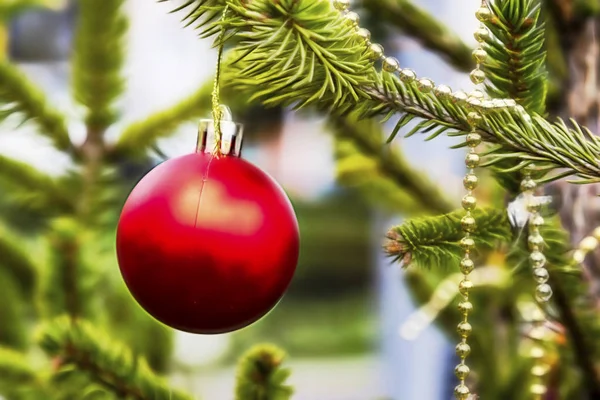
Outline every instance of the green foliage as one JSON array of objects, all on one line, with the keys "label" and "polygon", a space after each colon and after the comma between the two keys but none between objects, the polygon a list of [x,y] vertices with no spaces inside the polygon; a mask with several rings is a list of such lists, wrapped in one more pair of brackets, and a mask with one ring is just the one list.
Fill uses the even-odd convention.
[{"label": "green foliage", "polygon": [[406,35],[418,41],[425,47],[431,50],[447,61],[458,70],[467,71],[474,67],[474,63],[471,59],[471,48],[464,43],[458,36],[430,14],[409,0],[361,0],[362,5],[379,23],[383,21],[398,28]]},{"label": "green foliage", "polygon": [[[464,235],[459,222],[464,215],[463,209],[445,215],[413,219],[392,229],[388,234],[390,241],[386,246],[387,253],[398,260],[402,260],[405,267],[414,264],[424,267],[441,267],[450,270],[457,270],[464,251],[460,246],[460,240]],[[477,222],[477,229],[473,236],[477,244],[477,250],[485,254],[504,239],[511,236],[511,229],[506,212],[493,209],[477,209],[472,213]]]},{"label": "green foliage", "polygon": [[75,99],[87,108],[86,124],[89,130],[96,131],[101,131],[114,122],[118,116],[113,104],[123,91],[124,85],[121,70],[125,55],[124,38],[128,28],[128,22],[122,10],[124,0],[79,0],[77,4],[79,9],[72,64],[73,68],[73,82],[72,86]]},{"label": "green foliage", "polygon": [[15,235],[10,236],[6,229],[0,229],[0,253],[2,256],[0,259],[0,270],[13,277],[13,284],[22,296],[31,299],[35,291],[37,282],[37,271],[34,260],[22,244],[22,238],[17,239]]},{"label": "green foliage", "polygon": [[369,197],[381,203],[387,202],[395,211],[414,213],[420,211],[430,213],[443,213],[452,210],[452,204],[446,199],[445,195],[422,174],[415,170],[399,152],[389,146],[385,146],[381,124],[372,119],[365,119],[361,120],[350,114],[345,117],[331,117],[329,124],[337,140],[338,174],[345,183],[362,188],[362,192]]},{"label": "green foliage", "polygon": [[47,393],[42,392],[43,380],[31,366],[31,361],[22,353],[9,348],[0,347],[0,396],[4,396],[10,400],[31,400],[47,398]]},{"label": "green foliage", "polygon": [[19,285],[15,277],[6,270],[2,268],[2,263],[0,263],[0,293],[2,293],[2,302],[0,302],[0,320],[3,324],[0,324],[0,345],[10,346],[12,348],[21,350],[27,347],[29,339],[27,333],[27,319],[28,315],[25,309],[25,303],[23,295],[19,289]]},{"label": "green foliage", "polygon": [[[484,67],[489,83],[486,84],[487,92],[491,97],[502,98],[511,98],[525,108],[528,112],[541,115],[545,114],[548,76],[545,66],[546,62],[546,55],[544,39],[545,33],[544,24],[540,22],[541,10],[540,0],[521,0],[517,2],[501,0],[490,3],[493,16],[484,24],[490,29],[491,35],[484,48],[488,54]],[[520,174],[512,172],[514,168],[518,166],[519,161],[511,158],[500,161],[493,169],[496,178],[509,192],[515,194],[519,192]],[[502,170],[511,171],[506,173]]]},{"label": "green foliage", "polygon": [[136,122],[125,128],[118,141],[114,150],[118,155],[126,155],[132,157],[141,157],[147,154],[147,149],[154,145],[158,139],[172,135],[178,126],[185,122],[207,116],[207,112],[210,110],[211,102],[210,96],[212,89],[212,82],[207,82],[191,95],[172,107],[163,111],[156,113],[149,117],[141,121]]},{"label": "green foliage", "polygon": [[71,144],[65,122],[63,117],[48,104],[48,101],[40,89],[32,84],[29,80],[18,68],[6,61],[0,61],[0,103],[3,107],[0,113],[0,119],[4,119],[10,116],[15,115],[23,121],[30,121],[35,124],[38,129],[38,133],[47,137],[51,140],[55,147],[61,150],[70,150]]},{"label": "green foliage", "polygon": [[548,77],[545,69],[546,55],[544,37],[544,24],[540,22],[541,4],[540,0],[497,0],[489,4],[494,15],[486,24],[492,35],[485,45],[485,49],[488,54],[485,64],[486,75],[489,80],[488,91],[493,97],[502,98],[512,98],[529,112],[544,115]]},{"label": "green foliage", "polygon": [[48,324],[41,332],[39,341],[42,348],[50,355],[55,357],[60,366],[56,373],[63,382],[73,379],[84,378],[113,393],[114,397],[141,400],[186,400],[192,398],[177,390],[171,388],[160,378],[152,373],[145,360],[132,355],[129,349],[114,341],[95,326],[85,321],[76,321],[62,316]]},{"label": "green foliage", "polygon": [[[215,17],[224,11],[226,3],[229,7],[228,15],[222,23],[227,32],[226,39],[235,34],[239,42],[236,47],[236,55],[231,65],[237,67],[230,70],[230,74],[236,75],[235,83],[239,88],[254,89],[249,101],[260,100],[265,106],[292,105],[298,108],[319,103],[338,108],[357,101],[360,96],[364,97],[361,87],[368,84],[374,71],[362,42],[354,33],[353,28],[326,2],[318,0],[305,0],[301,2],[290,0],[275,2],[263,0],[248,3],[240,0],[232,1],[210,1],[198,0],[185,3],[191,11],[186,18],[189,24],[195,24],[207,36],[219,32],[221,22],[216,22]],[[226,73],[221,81],[230,82]]]},{"label": "green foliage", "polygon": [[[470,107],[465,101],[453,98],[438,98],[434,93],[420,90],[416,81],[403,82],[394,74],[376,72],[360,39],[354,35],[347,22],[326,2],[313,0],[289,1],[277,3],[256,0],[244,7],[237,1],[228,1],[230,12],[223,22],[231,37],[235,35],[241,42],[236,48],[237,61],[223,77],[224,81],[268,106],[291,105],[301,107],[310,105],[340,115],[355,111],[361,118],[379,116],[390,117],[396,113],[402,116],[393,135],[415,117],[422,119],[408,135],[421,131],[430,133],[429,140],[442,134],[463,135],[472,130],[466,118]],[[565,168],[565,173],[548,179],[557,179],[569,174],[581,177],[580,183],[590,183],[600,180],[599,154],[600,140],[583,127],[575,124],[570,128],[561,120],[551,124],[541,117],[514,109],[487,107],[479,109],[486,114],[484,123],[476,128],[489,143],[497,144],[490,152],[491,163],[505,159],[522,160],[515,168],[520,169],[534,160],[551,168]],[[206,36],[215,34],[220,26],[213,18],[223,11],[226,3],[196,0],[185,3],[192,11],[186,18],[190,24],[196,23]]]},{"label": "green foliage", "polygon": [[293,394],[293,390],[290,386],[286,385],[286,381],[290,374],[290,370],[281,367],[285,354],[282,350],[270,345],[259,345],[249,350],[241,359],[238,366],[237,379],[235,394],[235,400],[289,400]]},{"label": "green foliage", "polygon": [[66,313],[74,317],[84,316],[89,317],[93,314],[90,304],[95,298],[91,290],[89,279],[89,268],[82,255],[82,249],[86,235],[81,226],[74,219],[64,217],[53,221],[47,236],[48,261],[42,281],[41,300],[45,317],[54,317]]},{"label": "green foliage", "polygon": [[31,210],[52,210],[55,212],[68,212],[74,208],[72,200],[67,197],[59,183],[54,179],[28,164],[0,155],[0,182],[5,184],[9,190],[6,197],[10,198],[15,201]]}]

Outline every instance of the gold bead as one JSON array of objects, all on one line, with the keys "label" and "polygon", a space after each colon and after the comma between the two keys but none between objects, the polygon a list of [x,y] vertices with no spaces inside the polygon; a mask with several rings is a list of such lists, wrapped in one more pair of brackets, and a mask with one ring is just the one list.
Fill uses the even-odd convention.
[{"label": "gold bead", "polygon": [[472,132],[472,133],[467,134],[466,139],[467,146],[472,148],[476,147],[481,143],[482,139],[481,135],[477,133]]},{"label": "gold bead", "polygon": [[333,3],[335,9],[339,11],[344,11],[348,9],[350,5],[350,0],[334,0]]},{"label": "gold bead", "polygon": [[455,373],[456,377],[460,380],[465,380],[468,376],[470,372],[470,368],[467,365],[463,364],[458,364],[455,368]]},{"label": "gold bead", "polygon": [[532,375],[538,377],[542,377],[545,375],[549,372],[549,367],[545,365],[536,365],[532,367],[531,371]]},{"label": "gold bead", "polygon": [[481,107],[482,101],[476,98],[470,97],[469,97],[467,101],[467,103],[468,107],[472,108],[476,108]]},{"label": "gold bead", "polygon": [[536,300],[543,303],[548,302],[552,296],[553,293],[551,288],[549,284],[544,283],[539,285],[536,288]]},{"label": "gold bead", "polygon": [[529,257],[533,268],[541,268],[545,266],[546,262],[546,258],[544,254],[539,251],[535,251],[531,252]]},{"label": "gold bead", "polygon": [[452,99],[453,97],[454,101],[459,103],[466,102],[468,98],[467,94],[463,91],[457,91],[452,94]]},{"label": "gold bead", "polygon": [[538,250],[542,248],[544,244],[544,240],[542,236],[538,232],[534,232],[528,236],[528,240],[529,248],[532,250]]},{"label": "gold bead", "polygon": [[392,73],[392,72],[396,72],[400,67],[399,61],[396,58],[392,57],[386,57],[383,61],[383,65],[382,67],[384,71]]},{"label": "gold bead", "polygon": [[542,325],[538,325],[531,329],[528,334],[529,337],[534,340],[540,341],[545,339],[547,335],[546,336],[547,331],[545,327]]},{"label": "gold bead", "polygon": [[458,305],[458,310],[464,315],[466,315],[473,311],[473,306],[471,302],[467,301],[461,301]]},{"label": "gold bead", "polygon": [[371,37],[371,35],[370,31],[364,28],[360,28],[359,30],[358,28],[357,35],[360,37],[364,40],[367,41],[369,41]]},{"label": "gold bead", "polygon": [[486,77],[485,72],[480,69],[475,69],[470,73],[470,77],[471,81],[475,84],[479,84],[484,82]]},{"label": "gold bead", "polygon": [[475,242],[472,238],[468,237],[463,237],[460,242],[460,246],[467,252],[471,251],[475,246]]},{"label": "gold bead", "polygon": [[598,239],[592,236],[586,236],[579,244],[579,249],[584,250],[582,251],[590,252],[594,250],[598,247]]},{"label": "gold bead", "polygon": [[467,174],[463,179],[463,184],[466,190],[473,190],[477,187],[478,183],[478,177],[474,174]]},{"label": "gold bead", "polygon": [[459,291],[462,295],[466,295],[473,287],[473,282],[467,279],[463,279],[459,284]]},{"label": "gold bead", "polygon": [[530,350],[529,354],[532,359],[542,359],[545,355],[545,351],[543,347],[537,345],[533,347]]},{"label": "gold bead", "polygon": [[466,322],[461,322],[457,327],[457,331],[460,336],[464,338],[468,337],[472,332],[472,327],[470,323]]},{"label": "gold bead", "polygon": [[372,43],[369,48],[369,56],[371,60],[377,60],[384,56],[384,50],[383,46],[377,43]]},{"label": "gold bead", "polygon": [[486,41],[490,38],[490,33],[487,28],[481,27],[474,33],[475,40],[476,38],[477,42],[482,43]]},{"label": "gold bead", "polygon": [[455,387],[454,392],[455,399],[460,400],[466,400],[468,399],[470,395],[470,391],[467,386],[462,383]]},{"label": "gold bead", "polygon": [[489,8],[483,5],[476,11],[476,16],[479,21],[483,22],[487,21],[491,18],[493,14]]},{"label": "gold bead", "polygon": [[474,126],[478,125],[483,119],[483,118],[480,113],[472,111],[470,111],[467,115],[467,123],[468,121],[469,125]]},{"label": "gold bead", "polygon": [[466,343],[462,343],[462,342],[457,345],[455,349],[456,355],[462,359],[466,358],[470,353],[471,349],[469,345]]},{"label": "gold bead", "polygon": [[460,263],[460,269],[462,273],[466,275],[470,274],[473,270],[475,266],[473,261],[469,258],[463,258]]},{"label": "gold bead", "polygon": [[533,179],[529,178],[526,178],[522,180],[520,185],[521,191],[525,192],[526,191],[530,191],[535,189],[537,185],[535,181]]},{"label": "gold bead", "polygon": [[479,165],[480,159],[479,155],[474,153],[470,153],[466,155],[465,159],[465,163],[468,168],[475,168]]},{"label": "gold bead", "polygon": [[351,12],[353,11],[349,12],[345,15],[345,19],[350,23],[350,25],[356,28],[358,28],[360,20],[360,19],[359,15],[355,12]]},{"label": "gold bead", "polygon": [[403,68],[405,69],[400,70],[400,78],[403,82],[408,83],[413,83],[416,78],[416,73],[412,70],[407,68]]},{"label": "gold bead", "polygon": [[532,219],[531,217],[531,222],[530,222],[533,227],[538,228],[544,225],[545,222],[543,217],[539,215],[535,215]]},{"label": "gold bead", "polygon": [[547,390],[547,387],[544,385],[539,383],[535,383],[530,386],[530,392],[535,395],[542,395],[546,394]]},{"label": "gold bead", "polygon": [[438,85],[434,90],[434,94],[439,98],[445,100],[449,99],[452,94],[452,91],[450,87],[446,85]]},{"label": "gold bead", "polygon": [[426,78],[422,78],[418,80],[417,85],[420,91],[424,93],[429,93],[433,90],[434,86],[434,82],[430,79]]},{"label": "gold bead", "polygon": [[461,224],[463,231],[471,233],[475,231],[476,227],[476,222],[475,220],[472,216],[469,215],[465,216],[461,219]]},{"label": "gold bead", "polygon": [[486,60],[488,55],[486,51],[484,49],[480,48],[476,49],[475,49],[472,54],[473,58],[476,63],[482,63]]},{"label": "gold bead", "polygon": [[465,195],[462,200],[462,207],[467,211],[471,211],[475,209],[477,205],[477,201],[475,197],[471,195]]},{"label": "gold bead", "polygon": [[546,268],[535,268],[533,272],[534,279],[537,283],[542,284],[546,283],[549,279],[549,274]]},{"label": "gold bead", "polygon": [[485,96],[483,92],[477,89],[475,89],[469,93],[469,97],[476,98],[480,100],[482,100]]}]

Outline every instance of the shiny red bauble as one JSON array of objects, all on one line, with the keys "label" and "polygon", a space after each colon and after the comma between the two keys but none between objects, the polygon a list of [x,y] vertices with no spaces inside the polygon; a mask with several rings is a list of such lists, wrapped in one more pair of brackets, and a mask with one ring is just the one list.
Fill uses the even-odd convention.
[{"label": "shiny red bauble", "polygon": [[241,158],[230,156],[218,156],[200,152],[165,161],[146,175],[132,191],[123,208],[117,231],[117,256],[123,278],[132,295],[147,312],[166,325],[182,331],[203,334],[214,334],[228,332],[242,328],[260,319],[276,305],[289,285],[296,267],[299,253],[299,237],[297,220],[289,199],[277,183],[263,171]]}]

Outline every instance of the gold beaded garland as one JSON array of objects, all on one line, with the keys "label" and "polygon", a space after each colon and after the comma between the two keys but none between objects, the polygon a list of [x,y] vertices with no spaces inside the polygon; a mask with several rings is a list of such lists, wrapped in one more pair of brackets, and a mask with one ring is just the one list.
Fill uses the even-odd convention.
[{"label": "gold beaded garland", "polygon": [[[535,198],[534,193],[537,184],[532,178],[531,173],[536,170],[533,164],[524,168],[524,174],[520,187],[528,202],[527,209],[530,214],[529,221],[529,234],[527,239],[530,250],[529,259],[533,272],[533,278],[537,285],[534,292],[534,298],[540,305],[548,302],[552,296],[552,287],[547,283],[549,279],[549,274],[546,268],[546,258],[542,251],[543,249],[544,240],[540,232],[540,228],[544,223],[544,219],[539,213],[541,209],[541,203]],[[530,357],[535,360],[531,372],[534,381],[530,387],[530,392],[535,400],[541,400],[547,389],[544,382],[545,376],[549,369],[544,360],[545,352],[544,345],[545,333],[547,328],[545,328],[545,315],[540,311],[542,317],[535,321],[529,337],[536,342],[530,353]]]},{"label": "gold beaded garland", "polygon": [[[351,26],[356,29],[357,36],[365,42],[368,57],[374,61],[380,60],[383,72],[399,75],[399,79],[406,85],[415,85],[423,93],[431,93],[441,101],[451,101],[468,107],[467,122],[472,129],[466,138],[466,144],[469,151],[465,158],[465,165],[469,170],[462,181],[467,192],[461,203],[466,212],[460,222],[464,235],[459,244],[464,251],[464,256],[460,263],[460,269],[464,276],[463,280],[459,283],[459,291],[463,298],[457,306],[463,317],[457,328],[461,340],[456,347],[456,353],[461,362],[455,369],[455,374],[460,381],[453,391],[457,400],[467,400],[471,393],[465,382],[470,373],[470,369],[466,364],[466,359],[472,350],[466,340],[473,330],[468,320],[468,316],[473,310],[473,305],[469,300],[469,293],[474,283],[469,279],[469,275],[476,266],[470,255],[476,244],[471,235],[476,229],[476,221],[472,214],[477,204],[473,191],[477,186],[478,179],[473,170],[479,166],[480,158],[476,151],[482,140],[481,135],[476,132],[476,127],[484,121],[482,114],[488,110],[520,107],[512,100],[501,100],[493,101],[485,99],[484,93],[476,89],[468,95],[462,91],[453,92],[451,88],[445,85],[437,85],[429,78],[419,78],[412,69],[401,68],[398,60],[393,57],[385,56],[383,46],[371,42],[371,35],[369,31],[359,27],[360,18],[356,13],[348,11],[350,0],[333,0],[334,7],[345,15]],[[487,52],[480,46],[471,53],[478,67],[470,73],[470,80],[477,85],[484,82],[485,74],[480,65],[487,59]],[[494,17],[485,0],[482,0],[481,6],[476,13],[477,18],[482,22]],[[480,44],[490,39],[490,33],[483,23],[473,35]],[[537,257],[536,264],[543,265],[546,261]],[[546,294],[547,290],[542,290],[542,295]],[[541,274],[538,279],[542,280]]]}]

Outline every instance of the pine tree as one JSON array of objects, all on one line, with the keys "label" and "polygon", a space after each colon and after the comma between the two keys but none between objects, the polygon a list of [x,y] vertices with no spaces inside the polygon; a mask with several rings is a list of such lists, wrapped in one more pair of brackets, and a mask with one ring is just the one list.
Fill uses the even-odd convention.
[{"label": "pine tree", "polygon": [[[449,97],[414,78],[381,71],[355,27],[326,0],[191,0],[172,6],[188,27],[226,47],[222,80],[224,101],[240,113],[251,106],[302,109],[328,118],[328,128],[335,139],[339,178],[374,202],[412,219],[389,230],[385,251],[405,267],[405,278],[417,303],[435,308],[437,325],[452,338],[460,316],[450,300],[440,305],[439,288],[456,281],[462,255],[460,221],[463,213],[449,196],[416,170],[389,144],[401,133],[411,137],[424,132],[430,141],[443,134],[457,138],[457,152],[474,124],[468,115],[474,107],[486,112],[474,130],[484,138],[486,175],[481,180],[486,202],[476,211],[479,268],[473,273],[477,285],[471,300],[477,308],[470,318],[474,331],[471,338],[474,391],[484,399],[530,399],[532,359],[522,352],[530,347],[536,335],[527,329],[533,284],[528,263],[527,235],[512,226],[506,207],[519,195],[522,172],[533,164],[536,182],[552,184],[564,193],[571,187],[594,187],[600,180],[600,141],[591,131],[598,100],[591,95],[583,110],[575,107],[581,58],[598,49],[585,27],[597,26],[600,10],[595,1],[491,0],[491,15],[486,24],[492,34],[486,40],[487,95],[497,99],[511,99],[521,107],[505,107],[506,102],[473,104],[460,97]],[[0,65],[0,100],[5,106],[3,117],[18,116],[73,159],[77,167],[64,177],[54,178],[8,157],[0,157],[0,184],[7,195],[0,199],[5,227],[0,238],[0,289],[7,299],[0,303],[0,393],[9,399],[86,398],[182,399],[191,397],[167,386],[157,375],[164,371],[172,335],[124,299],[124,295],[98,265],[109,256],[106,232],[114,228],[117,205],[126,185],[121,172],[133,166],[144,168],[157,140],[172,133],[179,124],[208,114],[212,82],[203,83],[195,93],[169,109],[125,128],[115,146],[105,144],[104,133],[119,118],[115,102],[126,88],[121,74],[127,21],[121,10],[123,0],[78,0],[78,28],[72,61],[72,89],[75,100],[85,108],[86,141],[79,147],[70,141],[65,118],[9,59]],[[569,211],[549,208],[542,210],[547,222],[542,231],[554,295],[549,315],[558,331],[545,339],[551,343],[549,395],[563,399],[600,399],[598,296],[593,257],[584,257],[595,248],[594,226],[569,226]],[[362,0],[360,10],[367,20],[378,20],[377,27],[398,28],[447,60],[448,67],[467,72],[474,66],[469,48],[433,17],[407,0]],[[291,397],[280,351],[267,346],[250,351],[240,364],[236,396],[240,399],[285,399]],[[27,227],[39,240],[27,242],[13,226],[15,213],[29,216]],[[397,124],[391,135],[385,135],[381,121],[394,118]],[[33,249],[43,249],[48,256],[43,262],[31,256]],[[102,297],[91,291],[100,283],[110,288]],[[28,326],[38,324],[39,335],[30,338]],[[46,352],[44,361],[34,357],[37,347]],[[91,324],[103,324],[106,333],[99,333]],[[127,330],[135,320],[136,332]],[[585,245],[574,248],[582,238]]]}]

